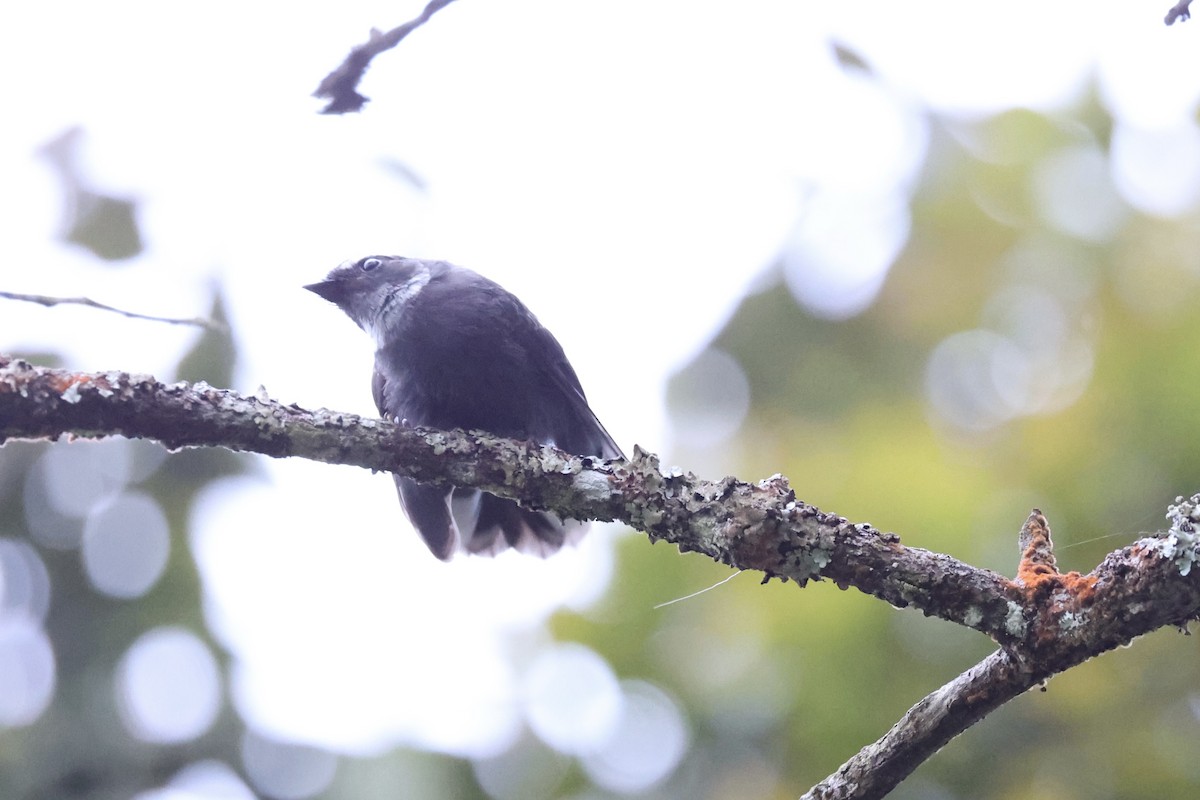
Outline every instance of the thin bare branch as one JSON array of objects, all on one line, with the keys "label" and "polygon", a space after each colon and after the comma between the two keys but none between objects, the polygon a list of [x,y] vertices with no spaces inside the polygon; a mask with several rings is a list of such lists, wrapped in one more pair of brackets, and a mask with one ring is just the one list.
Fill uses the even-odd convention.
[{"label": "thin bare branch", "polygon": [[143,314],[124,310],[98,302],[86,297],[77,297],[71,298],[25,294],[4,291],[0,291],[0,298],[33,303],[48,307],[66,304],[79,305],[120,314],[128,318],[160,322],[169,324],[201,327],[219,333],[228,333],[228,327],[218,321],[202,318],[174,318]]},{"label": "thin bare branch", "polygon": [[864,748],[832,775],[811,789],[801,800],[871,800],[884,797],[917,767],[957,735],[1006,702],[1022,694],[1037,683],[1030,672],[1023,670],[1006,651],[1000,650],[917,703],[878,741]]},{"label": "thin bare branch", "polygon": [[[1049,527],[1043,514],[1035,508],[1019,533],[1021,555],[1016,582],[1026,594],[1026,608],[1035,612],[1031,627],[1039,632],[1015,647],[1000,649],[912,707],[884,736],[861,751],[803,796],[802,800],[872,800],[883,797],[948,742],[997,708],[1057,674],[1094,656],[1097,645],[1106,650],[1129,641],[1108,624],[1108,618],[1133,611],[1131,597],[1104,584],[1126,578],[1127,556],[1137,557],[1146,554],[1175,561],[1176,573],[1185,579],[1195,555],[1196,497],[1184,503],[1180,498],[1167,515],[1174,521],[1168,537],[1144,540],[1111,555],[1090,575],[1057,572]],[[1082,648],[1071,627],[1086,618],[1088,645]],[[1185,618],[1196,617],[1193,610]]]},{"label": "thin bare branch", "polygon": [[315,97],[329,101],[321,113],[328,114],[340,114],[360,111],[369,99],[357,91],[357,87],[374,57],[396,46],[410,33],[427,22],[436,13],[454,0],[430,0],[419,16],[385,33],[373,29],[367,42],[354,48],[340,65],[324,78],[314,93]]}]

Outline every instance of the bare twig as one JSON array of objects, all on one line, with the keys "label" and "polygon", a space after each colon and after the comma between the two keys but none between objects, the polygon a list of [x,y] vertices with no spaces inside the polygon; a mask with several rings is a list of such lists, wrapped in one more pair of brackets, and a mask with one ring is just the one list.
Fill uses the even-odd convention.
[{"label": "bare twig", "polygon": [[802,800],[866,800],[883,797],[917,767],[957,735],[1006,702],[1022,694],[1037,683],[1029,672],[1022,669],[1006,651],[999,650],[916,704],[878,741],[864,748],[834,773],[803,796]]},{"label": "bare twig", "polygon": [[1182,21],[1186,21],[1190,19],[1190,11],[1189,7],[1192,0],[1180,0],[1174,6],[1170,8],[1164,19],[1165,24],[1169,26],[1173,24],[1176,20]]},{"label": "bare twig", "polygon": [[475,487],[574,519],[620,520],[649,535],[737,568],[800,583],[824,579],[985,632],[1000,643],[1003,649],[913,707],[882,739],[862,751],[810,792],[809,798],[881,798],[949,740],[999,706],[1054,675],[1160,627],[1185,624],[1200,613],[1200,570],[1192,570],[1200,540],[1200,497],[1171,507],[1172,530],[1166,537],[1146,538],[1113,552],[1088,575],[1057,572],[1046,517],[1034,509],[1021,531],[1022,556],[1015,582],[944,555],[903,546],[897,536],[857,524],[798,500],[780,475],[752,484],[729,478],[710,482],[676,470],[662,472],[655,457],[636,448],[632,460],[604,462],[481,432],[425,430],[324,410],[314,411],[199,384],[163,384],[148,376],[118,372],[84,373],[40,367],[0,356],[0,439],[125,436],[158,440],[171,449],[210,446],[395,472],[425,482]]},{"label": "bare twig", "polygon": [[228,327],[218,321],[201,318],[174,318],[143,314],[120,309],[83,297],[69,298],[16,293],[0,290],[0,298],[34,303],[47,307],[65,304],[73,304],[116,313],[129,318],[153,321],[171,324],[201,327],[219,333],[228,333]]},{"label": "bare twig", "polygon": [[[999,650],[913,706],[882,738],[863,749],[805,795],[801,800],[870,800],[883,797],[918,766],[962,732],[994,710],[1051,677],[1095,655],[1079,646],[1070,628],[1085,616],[1094,621],[1121,612],[1128,597],[1113,605],[1111,592],[1098,591],[1098,581],[1116,579],[1119,573],[1105,569],[1115,553],[1090,576],[1057,572],[1049,528],[1043,514],[1035,508],[1018,535],[1021,557],[1015,582],[1026,596],[1025,608],[1035,613],[1030,626],[1041,632],[1016,647]],[[1175,520],[1172,530],[1194,526],[1190,519],[1195,511],[1195,502],[1178,504],[1170,509]],[[1171,547],[1170,558],[1178,558],[1184,548],[1178,548],[1167,539],[1144,540],[1131,547],[1131,553],[1140,548],[1162,551]],[[1105,650],[1124,643],[1119,636],[1108,639]]]},{"label": "bare twig", "polygon": [[314,93],[315,97],[329,101],[321,113],[338,114],[360,111],[369,99],[358,92],[357,87],[374,57],[394,47],[410,33],[428,21],[436,13],[454,0],[430,0],[419,16],[385,33],[373,29],[367,42],[354,48],[339,67],[326,76]]}]

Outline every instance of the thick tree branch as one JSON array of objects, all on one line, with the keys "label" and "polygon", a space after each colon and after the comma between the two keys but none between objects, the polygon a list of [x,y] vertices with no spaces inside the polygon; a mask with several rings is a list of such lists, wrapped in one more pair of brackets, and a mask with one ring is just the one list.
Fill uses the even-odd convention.
[{"label": "thick tree branch", "polygon": [[200,384],[162,384],[149,376],[120,373],[81,373],[31,366],[19,361],[0,361],[0,438],[54,438],[63,434],[92,438],[115,434],[156,440],[171,448],[219,446],[277,457],[296,456],[402,474],[424,481],[474,486],[579,519],[619,520],[647,533],[653,541],[664,539],[728,565],[802,583],[824,577],[879,597],[897,606],[909,605],[977,629],[1005,642],[1017,642],[1026,632],[1019,595],[1004,577],[935,553],[902,546],[895,534],[883,534],[797,500],[781,475],[751,485],[729,477],[715,482],[677,471],[662,473],[654,456],[637,450],[631,462],[605,462],[478,432],[423,430],[326,410],[311,411]]},{"label": "thick tree branch", "polygon": [[799,583],[821,578],[979,630],[999,642],[1003,649],[914,707],[883,739],[867,748],[811,792],[810,797],[880,797],[947,741],[995,708],[1055,674],[1164,625],[1183,625],[1200,614],[1200,576],[1189,572],[1196,555],[1195,503],[1174,506],[1170,536],[1144,539],[1112,553],[1089,575],[1057,572],[1046,519],[1035,509],[1020,533],[1022,556],[1015,581],[929,551],[903,546],[897,537],[822,511],[797,499],[782,475],[751,484],[729,478],[711,482],[677,470],[662,472],[655,457],[636,448],[632,460],[606,462],[478,432],[423,430],[321,409],[314,411],[199,384],[163,384],[148,376],[117,372],[82,373],[38,367],[0,356],[0,439],[54,439],[64,434],[90,438],[116,435],[157,440],[170,448],[217,446],[278,457],[294,456],[403,474],[422,481],[473,486],[572,518],[618,520],[647,533],[651,541],[665,540],[732,566]]}]

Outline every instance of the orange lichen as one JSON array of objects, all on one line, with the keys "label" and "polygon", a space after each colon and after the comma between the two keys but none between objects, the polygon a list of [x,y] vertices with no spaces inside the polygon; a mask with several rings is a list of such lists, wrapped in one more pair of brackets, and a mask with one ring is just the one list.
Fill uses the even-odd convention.
[{"label": "orange lichen", "polygon": [[1052,571],[1043,565],[1028,565],[1023,562],[1016,581],[1011,582],[1012,587],[1030,602],[1042,598],[1050,598],[1052,603],[1070,605],[1074,607],[1086,607],[1094,601],[1097,579],[1095,575],[1083,575],[1076,571],[1064,574]]},{"label": "orange lichen", "polygon": [[1072,617],[1082,609],[1092,605],[1095,599],[1097,579],[1096,575],[1083,575],[1074,571],[1064,574],[1058,571],[1049,527],[1040,510],[1034,509],[1021,530],[1020,539],[1022,554],[1015,579],[1011,584],[1013,590],[1036,615],[1037,622],[1032,629],[1034,643],[1041,645],[1057,639],[1072,622]]},{"label": "orange lichen", "polygon": [[1039,509],[1033,509],[1021,530],[1019,538],[1022,554],[1017,574],[1017,582],[1027,587],[1031,588],[1058,574],[1050,531],[1046,518]]},{"label": "orange lichen", "polygon": [[1042,583],[1059,575],[1054,568],[1044,564],[1032,563],[1023,558],[1017,572],[1016,582],[1029,590]]},{"label": "orange lichen", "polygon": [[1094,574],[1084,575],[1073,571],[1062,576],[1062,587],[1065,591],[1074,601],[1077,607],[1085,607],[1091,605],[1095,598],[1097,578]]},{"label": "orange lichen", "polygon": [[92,382],[94,376],[84,373],[65,373],[61,374],[51,373],[47,378],[47,384],[53,389],[61,394],[65,392],[75,385],[82,385]]}]

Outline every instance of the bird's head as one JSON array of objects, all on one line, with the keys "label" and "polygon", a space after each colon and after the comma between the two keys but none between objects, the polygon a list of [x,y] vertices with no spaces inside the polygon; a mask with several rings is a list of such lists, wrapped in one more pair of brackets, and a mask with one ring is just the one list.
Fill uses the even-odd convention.
[{"label": "bird's head", "polygon": [[433,263],[420,260],[395,256],[372,255],[353,261],[344,262],[329,273],[324,280],[304,287],[338,306],[357,324],[379,342],[385,340],[387,331],[400,322],[406,309],[433,277]]}]

